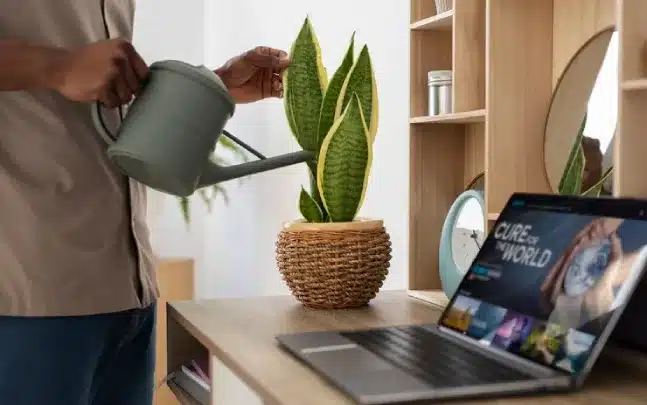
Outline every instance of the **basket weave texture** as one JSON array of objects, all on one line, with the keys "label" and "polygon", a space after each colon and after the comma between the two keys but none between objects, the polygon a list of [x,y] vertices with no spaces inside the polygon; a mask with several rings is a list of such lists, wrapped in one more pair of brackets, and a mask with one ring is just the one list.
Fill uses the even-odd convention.
[{"label": "basket weave texture", "polygon": [[308,307],[320,309],[335,309],[354,308],[367,305],[378,293],[388,273],[392,251],[390,237],[384,226],[375,229],[315,230],[292,231],[287,229],[280,231],[276,245],[276,256],[278,268],[291,292],[301,303]]}]

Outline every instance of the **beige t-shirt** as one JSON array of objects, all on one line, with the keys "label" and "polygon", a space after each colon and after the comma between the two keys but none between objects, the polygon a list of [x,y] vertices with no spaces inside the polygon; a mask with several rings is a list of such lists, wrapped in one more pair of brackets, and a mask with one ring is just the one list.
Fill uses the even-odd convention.
[{"label": "beige t-shirt", "polygon": [[[105,145],[92,125],[89,104],[72,102],[51,91],[39,90],[27,92],[0,92],[0,315],[46,316],[79,315],[113,312],[150,305],[157,296],[154,262],[145,221],[146,191],[144,186],[123,176],[107,158]],[[0,39],[18,39],[41,45],[71,48],[106,39],[99,0],[0,0]],[[112,37],[131,38],[134,14],[134,0],[106,0],[106,20]],[[106,119],[113,130],[118,128],[118,116],[114,110],[106,112]]]}]

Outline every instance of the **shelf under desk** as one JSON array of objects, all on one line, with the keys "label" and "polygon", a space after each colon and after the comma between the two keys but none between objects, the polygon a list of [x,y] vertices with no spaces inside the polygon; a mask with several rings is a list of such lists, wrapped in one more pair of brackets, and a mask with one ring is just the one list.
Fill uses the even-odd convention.
[{"label": "shelf under desk", "polygon": [[[352,401],[278,346],[274,337],[280,333],[369,328],[408,324],[434,323],[440,314],[440,309],[419,299],[411,297],[404,292],[383,292],[364,309],[328,311],[306,309],[290,296],[173,302],[168,304],[168,356],[169,368],[185,363],[193,357],[207,352],[225,365],[269,405],[353,405]],[[612,355],[599,360],[583,391],[563,396],[557,395],[474,401],[452,401],[454,405],[492,403],[499,405],[541,405],[551,402],[567,405],[580,405],[590,403],[612,403],[616,405],[643,405],[647,396],[646,369],[624,362],[610,360]]]}]

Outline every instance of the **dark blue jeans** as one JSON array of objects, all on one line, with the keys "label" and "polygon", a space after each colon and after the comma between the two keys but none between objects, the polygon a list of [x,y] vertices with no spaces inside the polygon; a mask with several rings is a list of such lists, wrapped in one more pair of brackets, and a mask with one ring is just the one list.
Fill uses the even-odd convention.
[{"label": "dark blue jeans", "polygon": [[116,313],[87,316],[40,318],[16,317],[0,317],[0,405],[151,405],[154,387],[155,334],[155,305],[148,308],[132,310]]}]

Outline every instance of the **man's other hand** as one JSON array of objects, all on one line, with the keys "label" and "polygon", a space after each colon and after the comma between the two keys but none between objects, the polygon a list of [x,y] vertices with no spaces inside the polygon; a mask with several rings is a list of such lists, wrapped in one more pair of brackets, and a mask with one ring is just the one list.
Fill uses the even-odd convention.
[{"label": "man's other hand", "polygon": [[220,76],[237,103],[249,103],[272,97],[283,97],[283,90],[282,74],[289,65],[289,58],[287,53],[281,50],[267,47],[257,47],[231,59],[215,72]]},{"label": "man's other hand", "polygon": [[108,107],[113,108],[130,102],[134,96],[138,94],[148,73],[148,67],[144,61],[129,42],[121,39],[113,39],[98,42],[63,53],[53,64],[50,74],[51,87],[55,89],[68,99],[81,102],[99,101]]}]

